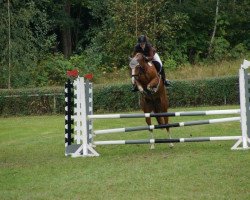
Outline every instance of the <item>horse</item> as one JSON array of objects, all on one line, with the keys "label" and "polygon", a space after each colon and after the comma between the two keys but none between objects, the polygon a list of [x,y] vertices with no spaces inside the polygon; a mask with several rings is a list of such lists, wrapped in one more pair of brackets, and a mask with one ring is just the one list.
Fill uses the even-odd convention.
[{"label": "horse", "polygon": [[[132,81],[137,87],[140,93],[140,101],[139,99],[141,109],[145,113],[152,113],[150,112],[159,113],[168,112],[169,103],[166,90],[164,86],[163,81],[160,75],[157,71],[153,63],[147,61],[145,56],[141,53],[137,53],[134,57],[130,59],[129,65],[131,69],[131,73]],[[156,117],[158,124],[168,124],[169,120],[168,117]],[[145,118],[146,122],[150,127],[151,124],[151,117]],[[166,128],[168,134],[171,139],[170,131],[169,128]],[[150,130],[152,140],[153,138],[153,130]],[[154,149],[154,144],[151,144],[151,149]],[[171,142],[170,147],[174,146]]]}]

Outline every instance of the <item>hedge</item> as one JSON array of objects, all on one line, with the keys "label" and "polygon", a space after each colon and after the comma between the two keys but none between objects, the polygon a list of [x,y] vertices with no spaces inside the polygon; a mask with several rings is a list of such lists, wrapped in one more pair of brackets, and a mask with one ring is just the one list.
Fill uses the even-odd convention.
[{"label": "hedge", "polygon": [[[186,107],[191,106],[237,104],[239,103],[239,95],[238,76],[229,76],[231,77],[214,78],[199,80],[193,80],[173,81],[173,86],[168,90],[168,94],[170,103],[170,107]],[[0,90],[0,115],[4,116],[13,115],[54,114],[64,114],[64,87],[55,87],[53,88],[45,88],[10,90]],[[131,92],[131,84],[118,84],[116,85],[94,86],[94,111],[103,113],[108,112],[117,112],[137,110],[139,109],[139,92]]]},{"label": "hedge", "polygon": [[0,91],[0,115],[4,116],[13,115],[34,115],[32,114],[38,115],[45,114],[60,113],[64,113],[65,108],[64,107],[64,87],[54,87],[52,88],[46,88],[24,89],[1,90]]}]

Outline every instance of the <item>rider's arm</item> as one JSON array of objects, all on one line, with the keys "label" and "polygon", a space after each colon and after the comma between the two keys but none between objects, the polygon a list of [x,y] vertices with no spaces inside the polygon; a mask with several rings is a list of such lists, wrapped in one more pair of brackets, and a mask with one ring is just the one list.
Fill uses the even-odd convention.
[{"label": "rider's arm", "polygon": [[133,58],[139,51],[139,44],[135,45],[132,56]]},{"label": "rider's arm", "polygon": [[146,58],[148,61],[152,61],[155,53],[154,48],[150,45],[147,47],[149,48],[148,51],[148,56]]}]

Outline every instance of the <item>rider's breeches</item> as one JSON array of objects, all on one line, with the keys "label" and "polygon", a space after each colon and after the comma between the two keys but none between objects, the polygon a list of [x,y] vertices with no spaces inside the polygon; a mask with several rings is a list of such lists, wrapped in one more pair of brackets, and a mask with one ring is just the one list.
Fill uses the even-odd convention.
[{"label": "rider's breeches", "polygon": [[158,54],[156,52],[155,54],[152,61],[156,68],[158,73],[159,73],[164,81],[165,81],[166,77],[165,75],[164,68],[163,68],[161,60]]},{"label": "rider's breeches", "polygon": [[165,81],[166,78],[164,69],[160,64],[159,62],[153,60],[152,63],[153,61],[154,66],[155,66],[157,71],[161,76],[164,81]]}]

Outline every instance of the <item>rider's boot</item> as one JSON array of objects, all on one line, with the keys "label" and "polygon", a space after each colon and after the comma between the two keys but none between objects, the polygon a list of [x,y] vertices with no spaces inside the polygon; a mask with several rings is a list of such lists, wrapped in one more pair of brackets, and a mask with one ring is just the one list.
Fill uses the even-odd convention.
[{"label": "rider's boot", "polygon": [[137,84],[133,84],[131,90],[133,92],[137,92],[138,90],[137,86],[135,85]]},{"label": "rider's boot", "polygon": [[164,80],[163,80],[165,87],[171,87],[172,85],[171,81],[167,79],[166,79]]}]

